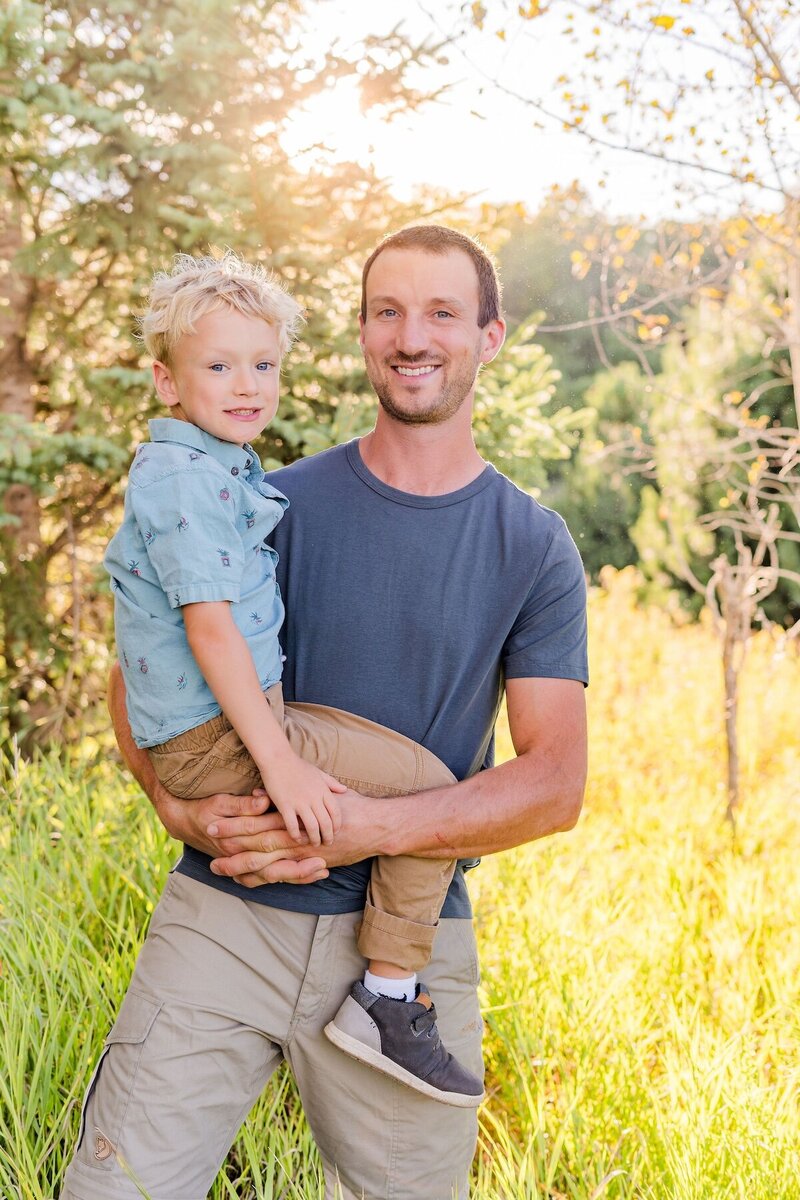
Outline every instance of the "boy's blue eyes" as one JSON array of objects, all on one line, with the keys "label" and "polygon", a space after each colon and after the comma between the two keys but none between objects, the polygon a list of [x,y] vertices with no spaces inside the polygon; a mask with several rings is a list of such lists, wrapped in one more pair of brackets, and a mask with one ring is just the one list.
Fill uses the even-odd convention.
[{"label": "boy's blue eyes", "polygon": [[[256,364],[256,370],[265,373],[273,368],[274,364],[268,361],[263,361]],[[213,363],[209,365],[209,369],[217,374],[227,369],[227,365],[223,363]]]}]

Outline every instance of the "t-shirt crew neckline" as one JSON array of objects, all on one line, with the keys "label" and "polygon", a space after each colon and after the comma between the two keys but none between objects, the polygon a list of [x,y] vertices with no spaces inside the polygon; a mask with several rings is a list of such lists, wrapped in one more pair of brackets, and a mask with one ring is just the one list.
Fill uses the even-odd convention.
[{"label": "t-shirt crew neckline", "polygon": [[468,499],[484,490],[498,474],[497,470],[488,462],[481,474],[462,488],[453,492],[436,495],[420,495],[399,490],[383,482],[367,468],[360,453],[358,440],[352,440],[345,447],[349,464],[358,477],[376,493],[396,503],[417,508],[437,508],[450,506]]}]

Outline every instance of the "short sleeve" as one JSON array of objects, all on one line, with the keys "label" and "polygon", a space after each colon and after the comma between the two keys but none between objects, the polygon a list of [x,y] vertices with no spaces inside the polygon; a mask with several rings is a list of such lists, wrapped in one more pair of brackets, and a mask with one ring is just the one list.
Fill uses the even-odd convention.
[{"label": "short sleeve", "polygon": [[245,553],[241,537],[236,528],[236,506],[233,496],[218,472],[197,467],[193,470],[172,472],[142,485],[132,484],[131,505],[147,551],[149,563],[172,608],[198,602],[239,601]]},{"label": "short sleeve", "polygon": [[540,568],[503,648],[503,665],[506,678],[566,678],[588,683],[586,584],[583,566],[577,549],[563,521],[559,517],[550,542],[542,560]]}]

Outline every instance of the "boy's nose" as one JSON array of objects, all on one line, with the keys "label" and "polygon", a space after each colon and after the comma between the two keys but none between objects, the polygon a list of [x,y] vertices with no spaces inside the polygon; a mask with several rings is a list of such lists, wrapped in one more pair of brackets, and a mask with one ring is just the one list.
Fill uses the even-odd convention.
[{"label": "boy's nose", "polygon": [[238,395],[254,395],[257,391],[257,382],[248,371],[239,371],[234,378],[234,392]]}]

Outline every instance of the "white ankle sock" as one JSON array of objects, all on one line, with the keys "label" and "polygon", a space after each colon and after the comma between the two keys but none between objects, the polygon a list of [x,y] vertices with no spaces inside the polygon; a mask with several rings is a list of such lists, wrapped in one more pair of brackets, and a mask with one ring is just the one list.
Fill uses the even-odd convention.
[{"label": "white ankle sock", "polygon": [[417,975],[413,974],[406,978],[399,979],[380,977],[366,969],[363,982],[365,988],[373,993],[391,998],[414,1001],[416,994]]}]

